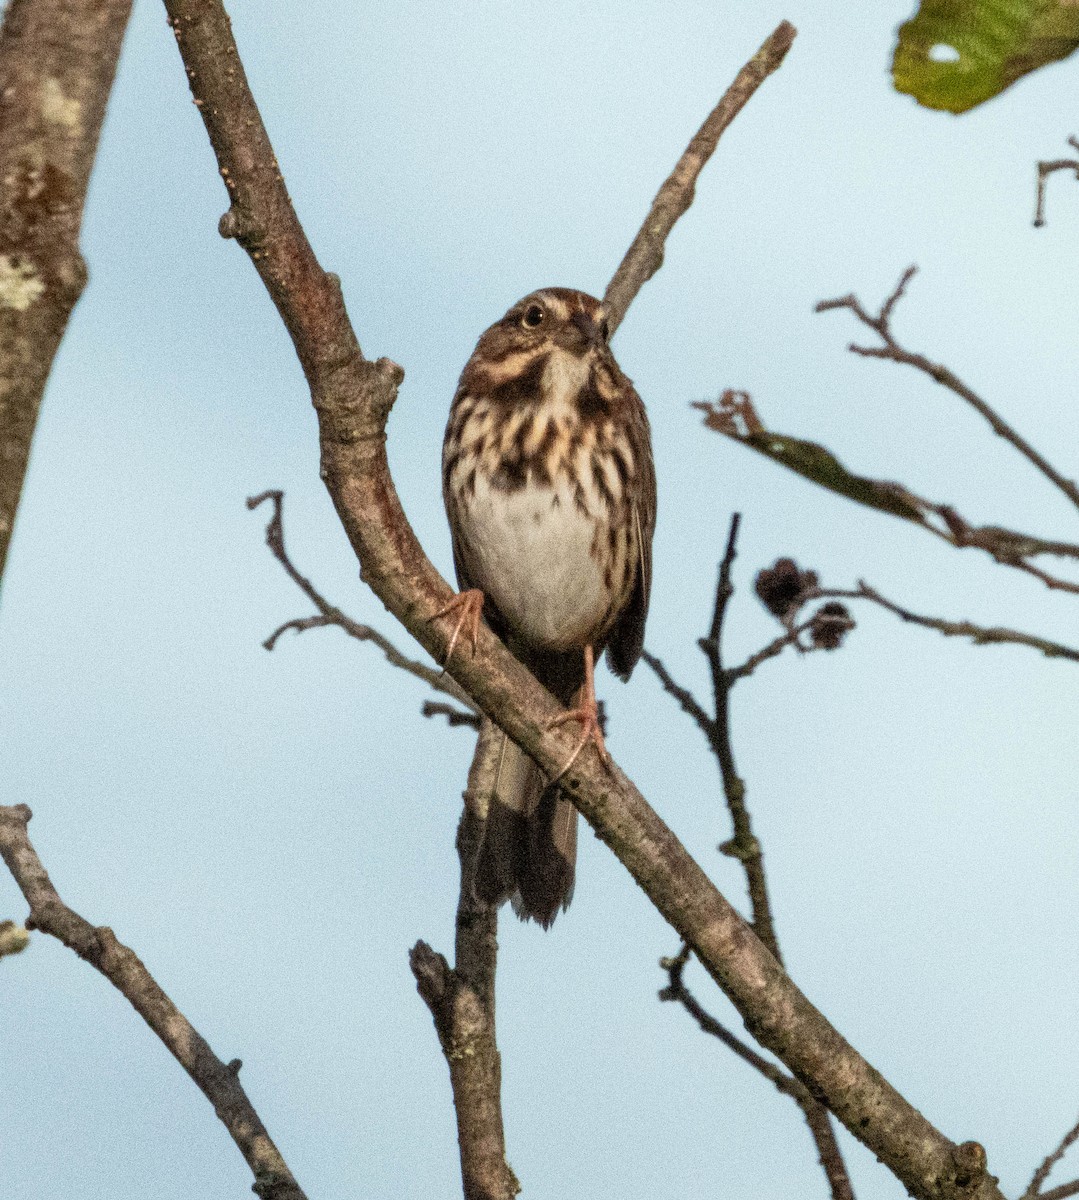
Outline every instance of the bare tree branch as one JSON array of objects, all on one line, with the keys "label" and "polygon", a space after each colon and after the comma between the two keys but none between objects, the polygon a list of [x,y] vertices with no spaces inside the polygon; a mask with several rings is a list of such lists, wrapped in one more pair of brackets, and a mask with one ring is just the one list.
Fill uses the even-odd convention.
[{"label": "bare tree branch", "polygon": [[[1039,228],[1045,226],[1045,197],[1048,178],[1053,173],[1063,170],[1070,170],[1075,172],[1076,179],[1079,180],[1079,158],[1041,161],[1037,164],[1036,208],[1033,226]],[[1067,139],[1069,145],[1079,152],[1079,139],[1073,136]]]},{"label": "bare tree branch", "polygon": [[[715,718],[710,717],[693,695],[674,681],[660,660],[649,654],[643,656],[668,691],[705,734],[717,760],[735,835],[719,847],[722,852],[741,861],[746,875],[754,931],[778,962],[782,960],[774,925],[760,842],[754,835],[745,796],[745,783],[736,770],[731,740],[729,698],[733,684],[791,645],[799,645],[799,635],[815,627],[819,614],[798,626],[791,626],[787,633],[734,669],[723,667],[721,647],[724,618],[733,593],[732,572],[741,517],[737,512],[732,517],[724,556],[721,563],[709,635],[699,643],[708,660],[713,683]],[[682,974],[691,949],[686,943],[678,955],[661,963],[669,973],[669,986],[660,995],[661,1000],[677,999],[705,1030],[721,1040],[799,1103],[818,1149],[819,1160],[827,1176],[833,1200],[853,1200],[853,1188],[826,1109],[802,1085],[752,1051],[702,1009],[683,984]]]},{"label": "bare tree branch", "polygon": [[783,1094],[790,1096],[801,1109],[817,1147],[819,1161],[829,1183],[833,1200],[853,1200],[854,1196],[848,1173],[832,1131],[827,1112],[802,1083],[762,1057],[704,1009],[684,983],[684,971],[690,952],[688,945],[684,945],[676,957],[662,959],[659,965],[668,972],[668,986],[659,992],[659,1000],[678,1002],[697,1022],[702,1031],[716,1038],[771,1082]]},{"label": "bare tree branch", "polygon": [[[293,339],[319,419],[323,477],[369,586],[438,662],[448,653],[449,631],[436,617],[455,594],[427,559],[407,521],[392,482],[385,453],[385,426],[404,372],[390,360],[368,361],[361,353],[342,302],[339,282],[322,271],[296,218],[238,56],[220,0],[165,0],[196,103],[206,124],[232,204],[223,228],[247,249]],[[739,1010],[756,1037],[884,1161],[914,1195],[929,1200],[1000,1200],[1001,1194],[985,1167],[985,1152],[954,1144],[937,1130],[849,1045],[802,993],[616,765],[606,766],[587,752],[562,775],[562,787]],[[449,669],[474,702],[551,775],[558,773],[575,748],[575,733],[554,722],[563,710],[487,628],[480,626],[474,653],[456,656]]]},{"label": "bare tree branch", "polygon": [[88,273],[78,247],[82,212],[100,131],[132,0],[9,0],[0,29],[0,220],[0,577],[4,569],[42,394],[67,321],[84,287]]},{"label": "bare tree branch", "polygon": [[1042,1200],[1064,1200],[1064,1197],[1079,1193],[1079,1181],[1063,1185],[1049,1192],[1042,1192],[1042,1188],[1051,1171],[1064,1156],[1068,1150],[1079,1138],[1079,1120],[1067,1132],[1053,1150],[1048,1154],[1035,1171],[1028,1186],[1020,1200],[1033,1200],[1040,1196]]},{"label": "bare tree branch", "polygon": [[1052,575],[1024,560],[1017,560],[1007,564],[1025,572],[1040,580],[1050,589],[1063,591],[1074,594],[1079,594],[1079,584]]},{"label": "bare tree branch", "polygon": [[482,718],[473,711],[463,711],[450,704],[432,701],[425,701],[421,710],[422,715],[427,718],[441,716],[446,718],[447,724],[451,727],[469,727],[477,731],[482,727]]},{"label": "bare tree branch", "polygon": [[758,651],[751,655],[738,667],[725,669],[728,688],[740,680],[749,677],[759,666],[782,653],[787,647],[796,646],[804,652],[809,652],[801,645],[800,638],[814,627],[815,617],[790,628],[785,634],[778,637]]},{"label": "bare tree branch", "polygon": [[656,674],[665,690],[677,701],[684,712],[692,718],[711,743],[714,733],[714,720],[707,713],[689,690],[678,684],[662,661],[645,649],[642,653],[642,659]]},{"label": "bare tree branch", "polygon": [[781,65],[796,36],[796,30],[788,21],[782,21],[754,56],[743,68],[691,141],[671,174],[657,193],[646,219],[606,289],[604,300],[611,334],[617,329],[641,287],[657,272],[663,263],[665,242],[677,221],[692,205],[698,176],[716,148],[720,137],[766,78]]},{"label": "bare tree branch", "polygon": [[976,645],[999,644],[1010,644],[1026,646],[1037,650],[1048,658],[1059,658],[1079,662],[1079,650],[1045,639],[1008,628],[981,626],[966,620],[954,621],[917,614],[891,601],[861,579],[856,589],[841,589],[821,588],[807,595],[807,599],[832,598],[870,601],[888,610],[906,622],[937,630],[944,635],[970,638]]},{"label": "bare tree branch", "polygon": [[487,721],[469,774],[464,810],[458,832],[461,881],[456,923],[455,968],[450,968],[444,957],[420,940],[409,956],[419,992],[431,1012],[449,1070],[454,1098],[465,1200],[512,1200],[522,1189],[507,1161],[501,1107],[501,1066],[495,1038],[495,978],[497,955],[497,911],[473,897],[472,880],[489,798],[494,789],[502,741],[496,727]]},{"label": "bare tree branch", "polygon": [[[732,821],[733,837],[720,846],[720,851],[740,861],[746,876],[755,932],[779,963],[783,962],[775,929],[760,842],[754,834],[746,797],[745,784],[736,767],[730,729],[730,691],[737,679],[751,672],[754,666],[743,665],[738,676],[723,667],[722,640],[725,617],[733,591],[732,572],[740,523],[740,513],[732,516],[726,549],[720,568],[712,620],[708,636],[699,643],[708,660],[712,679],[715,714],[713,746],[720,768],[724,793]],[[817,1098],[810,1097],[805,1103],[799,1101],[816,1144],[834,1200],[853,1200],[853,1189],[826,1110]]]},{"label": "bare tree branch", "polygon": [[[251,511],[269,499],[274,509],[266,529],[266,543],[292,580],[319,611],[319,615],[291,620],[280,626],[262,644],[271,652],[281,636],[291,630],[300,633],[309,629],[336,626],[357,640],[371,642],[381,650],[390,664],[420,679],[434,689],[450,696],[471,713],[469,721],[451,720],[451,724],[468,723],[479,729],[479,713],[464,691],[446,673],[403,655],[391,641],[371,626],[360,624],[329,603],[295,567],[285,549],[283,527],[283,491],[269,490],[247,500],[247,506]],[[424,715],[429,717],[434,711],[449,715],[449,706],[434,707],[429,713],[425,702]]]},{"label": "bare tree branch", "polygon": [[263,1125],[239,1081],[240,1060],[223,1063],[155,981],[135,953],[119,942],[110,928],[93,926],[63,903],[29,840],[27,827],[32,814],[28,806],[0,807],[0,853],[31,909],[26,929],[36,929],[55,937],[103,974],[124,996],[157,1035],[211,1103],[256,1177],[253,1190],[264,1200],[306,1200],[303,1193]]},{"label": "bare tree branch", "polygon": [[877,333],[883,343],[882,347],[863,347],[852,343],[847,347],[851,352],[864,357],[879,358],[914,367],[961,398],[985,419],[996,434],[1010,443],[1069,499],[1074,506],[1079,507],[1079,487],[1061,474],[984,400],[944,365],[933,362],[921,354],[908,351],[898,344],[891,330],[891,315],[917,269],[913,265],[904,272],[895,288],[875,317],[870,315],[853,293],[836,299],[818,302],[814,310],[819,313],[844,308],[851,310],[862,323]]},{"label": "bare tree branch", "polygon": [[745,804],[745,785],[736,768],[730,733],[729,695],[731,686],[722,662],[721,642],[725,615],[733,590],[731,576],[741,515],[736,513],[732,517],[726,550],[720,567],[711,626],[708,636],[699,643],[708,660],[713,686],[713,699],[716,713],[712,746],[720,768],[725,796],[733,827],[733,837],[721,847],[722,851],[742,863],[746,876],[751,905],[753,929],[779,963],[782,959],[775,930],[764,869],[762,848],[752,829],[750,814]]},{"label": "bare tree branch", "polygon": [[703,1008],[684,983],[684,971],[691,955],[691,948],[684,943],[677,956],[660,959],[660,967],[668,973],[668,985],[657,994],[661,1002],[676,1002],[682,1005],[704,1032],[718,1039],[737,1056],[755,1069],[775,1086],[777,1090],[801,1103],[812,1100],[811,1094],[799,1081],[759,1054]]},{"label": "bare tree branch", "polygon": [[728,388],[717,401],[694,402],[692,406],[704,412],[706,427],[753,449],[819,485],[866,506],[907,520],[957,548],[978,548],[991,556],[999,564],[1029,573],[1051,589],[1079,594],[1079,583],[1048,574],[1028,560],[1045,555],[1079,560],[1079,545],[1042,538],[996,526],[973,526],[950,505],[929,501],[899,483],[874,479],[849,472],[824,446],[766,429],[748,393]]},{"label": "bare tree branch", "polygon": [[1048,1190],[1039,1194],[1040,1200],[1068,1200],[1068,1198],[1079,1195],[1079,1180],[1075,1180],[1070,1182]]}]

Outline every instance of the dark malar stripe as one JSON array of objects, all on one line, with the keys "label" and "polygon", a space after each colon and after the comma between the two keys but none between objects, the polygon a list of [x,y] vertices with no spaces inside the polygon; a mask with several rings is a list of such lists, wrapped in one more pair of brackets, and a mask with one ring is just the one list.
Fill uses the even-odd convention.
[{"label": "dark malar stripe", "polygon": [[538,354],[521,373],[492,388],[487,395],[493,404],[513,407],[527,403],[534,403],[540,394],[540,387],[550,354],[546,351]]},{"label": "dark malar stripe", "polygon": [[596,371],[592,370],[589,374],[588,380],[582,387],[577,397],[577,405],[579,413],[585,418],[594,418],[608,414],[609,404],[599,388]]}]

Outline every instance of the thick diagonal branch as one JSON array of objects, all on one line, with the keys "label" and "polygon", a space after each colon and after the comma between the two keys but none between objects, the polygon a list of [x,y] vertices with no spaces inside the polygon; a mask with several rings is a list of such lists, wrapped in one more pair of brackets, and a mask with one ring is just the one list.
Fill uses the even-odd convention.
[{"label": "thick diagonal branch", "polygon": [[223,1063],[160,987],[134,952],[118,941],[110,928],[93,926],[63,903],[29,840],[27,828],[32,812],[24,805],[12,807],[0,807],[0,854],[31,908],[27,926],[57,938],[103,974],[125,996],[210,1101],[256,1177],[253,1189],[263,1200],[306,1200],[304,1195],[251,1104],[239,1080],[240,1060]]},{"label": "thick diagonal branch", "polygon": [[0,577],[4,569],[44,386],[66,325],[86,281],[86,269],[79,250],[79,230],[88,183],[132,0],[9,0],[0,29]]},{"label": "thick diagonal branch", "polygon": [[[447,655],[449,630],[435,618],[455,594],[427,559],[405,517],[389,472],[385,448],[385,426],[404,372],[389,360],[364,360],[345,312],[338,282],[322,272],[294,214],[236,52],[226,16],[218,0],[165,0],[197,104],[207,125],[233,204],[225,232],[239,234],[293,337],[319,419],[323,477],[369,586],[437,661]],[[856,1052],[802,993],[616,765],[607,770],[594,754],[582,754],[563,776],[563,788],[740,1011],[750,1031],[890,1167],[913,1195],[931,1200],[1001,1200],[981,1154],[949,1141]],[[577,743],[573,731],[551,725],[562,712],[553,699],[488,629],[480,627],[474,654],[455,656],[450,671],[472,699],[553,777]]]}]

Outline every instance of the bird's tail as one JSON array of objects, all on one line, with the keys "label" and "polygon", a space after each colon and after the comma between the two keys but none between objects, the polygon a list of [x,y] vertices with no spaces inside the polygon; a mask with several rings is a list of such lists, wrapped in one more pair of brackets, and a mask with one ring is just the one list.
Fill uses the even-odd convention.
[{"label": "bird's tail", "polygon": [[537,921],[547,929],[560,911],[569,905],[574,887],[577,834],[577,811],[556,787],[548,786],[543,772],[525,752],[502,733],[500,762],[495,785],[489,803],[482,844],[477,857],[473,886],[477,898],[496,905],[509,898],[518,916]]}]

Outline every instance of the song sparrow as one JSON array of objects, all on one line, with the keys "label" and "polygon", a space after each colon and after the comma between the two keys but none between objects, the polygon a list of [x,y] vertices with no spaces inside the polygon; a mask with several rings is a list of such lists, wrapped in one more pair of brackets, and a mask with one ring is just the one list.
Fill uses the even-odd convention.
[{"label": "song sparrow", "polygon": [[[627,680],[641,653],[649,595],[656,494],[648,421],[640,398],[611,355],[603,304],[580,291],[550,287],[525,297],[483,334],[463,372],[451,408],[443,452],[443,488],[461,594],[439,616],[457,615],[449,656],[463,633],[474,638],[481,612],[514,653],[560,702],[575,706],[559,720],[579,720],[582,734],[565,770],[590,740],[607,757],[598,725],[593,676],[594,661],[605,650],[614,673]],[[498,778],[490,803],[474,881],[476,895],[493,904],[512,897],[517,914],[547,926],[572,897],[576,848],[576,810],[530,758],[504,738]]]}]

